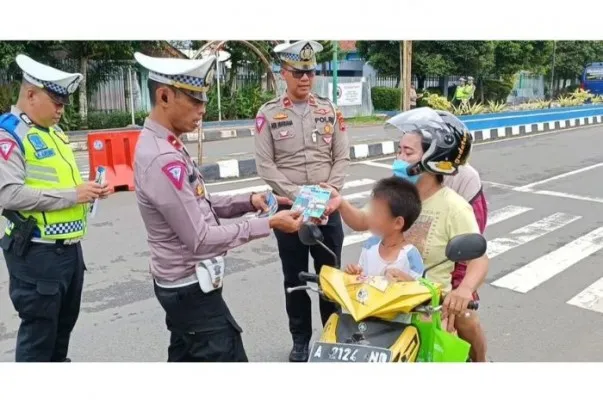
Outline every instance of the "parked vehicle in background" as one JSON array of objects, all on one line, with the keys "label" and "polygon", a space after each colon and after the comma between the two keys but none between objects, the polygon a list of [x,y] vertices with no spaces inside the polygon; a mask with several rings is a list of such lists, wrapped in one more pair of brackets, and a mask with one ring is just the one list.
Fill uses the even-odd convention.
[{"label": "parked vehicle in background", "polygon": [[581,83],[581,88],[588,91],[594,95],[603,95],[603,62],[598,62],[596,63],[592,63],[587,65],[584,70],[582,74]]}]

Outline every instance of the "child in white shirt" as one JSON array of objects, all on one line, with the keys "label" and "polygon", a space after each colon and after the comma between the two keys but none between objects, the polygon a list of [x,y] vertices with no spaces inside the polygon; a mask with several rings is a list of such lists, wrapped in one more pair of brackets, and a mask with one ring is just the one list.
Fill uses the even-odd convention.
[{"label": "child in white shirt", "polygon": [[370,237],[364,244],[358,264],[346,266],[345,272],[350,274],[372,276],[385,276],[394,281],[413,281],[423,276],[424,266],[422,258],[416,247],[406,241],[404,234],[417,219],[421,212],[421,201],[415,185],[403,179],[393,176],[380,181],[374,186],[369,208],[369,229],[375,236]]}]

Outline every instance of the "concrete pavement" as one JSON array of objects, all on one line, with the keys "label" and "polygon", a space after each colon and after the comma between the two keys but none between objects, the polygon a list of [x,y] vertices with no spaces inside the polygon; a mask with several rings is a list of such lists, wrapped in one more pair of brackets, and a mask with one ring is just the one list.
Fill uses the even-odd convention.
[{"label": "concrete pavement", "polygon": [[[603,233],[597,229],[603,225],[603,187],[599,184],[603,163],[603,152],[598,146],[603,129],[597,126],[477,145],[470,161],[481,173],[489,203],[489,226],[486,231],[491,261],[487,282],[481,290],[480,314],[488,336],[489,356],[496,361],[603,361],[603,348],[598,341],[603,325],[603,271],[599,268],[602,263]],[[88,269],[81,317],[73,334],[70,356],[75,361],[165,361],[168,336],[164,323],[165,316],[153,295],[147,264],[148,251],[145,234],[132,193],[118,193],[102,203],[84,246]],[[251,361],[285,361],[290,347],[284,303],[282,279],[275,239],[271,237],[247,244],[229,253],[225,295],[235,317],[244,329],[244,340]],[[356,163],[350,168],[343,194],[359,207],[366,202],[373,182],[390,174],[391,158]],[[12,361],[18,320],[8,297],[8,279],[5,267],[0,269],[0,361]],[[212,193],[221,194],[252,190],[264,183],[257,178],[240,181],[223,181],[207,186]],[[356,261],[365,235],[346,229],[343,264]],[[315,300],[315,334],[319,328],[318,306]]]}]

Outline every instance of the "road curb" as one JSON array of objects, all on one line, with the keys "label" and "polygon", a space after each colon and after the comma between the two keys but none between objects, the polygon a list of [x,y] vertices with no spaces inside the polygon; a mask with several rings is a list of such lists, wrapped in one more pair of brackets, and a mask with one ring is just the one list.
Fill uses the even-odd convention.
[{"label": "road curb", "polygon": [[[254,136],[253,127],[238,127],[236,128],[230,128],[204,131],[204,142],[218,141],[228,139],[248,137]],[[79,152],[80,151],[87,151],[88,148],[87,143],[87,135],[77,135],[75,141],[73,137],[70,145],[73,151]],[[198,133],[189,133],[181,135],[181,138],[184,143],[196,143],[198,140]],[[79,139],[78,136],[83,137],[83,141]],[[98,132],[90,132],[94,134]]]},{"label": "road curb", "polygon": [[[603,115],[597,116],[584,117],[567,120],[562,120],[489,129],[471,131],[475,143],[488,142],[552,131],[561,131],[565,129],[598,124],[603,123]],[[211,182],[232,179],[248,178],[257,176],[256,162],[254,158],[240,160],[234,159],[224,160],[201,166],[201,171],[206,181]],[[382,142],[358,144],[350,146],[350,159],[354,161],[395,154],[397,146],[396,141],[386,141]]]},{"label": "road curb", "polygon": [[[254,126],[240,126],[242,127],[237,127],[208,130],[204,131],[204,135],[203,142],[209,142],[250,137],[254,136]],[[87,135],[79,132],[77,135],[73,135],[71,141],[70,145],[73,151],[79,152],[82,151],[87,151]],[[188,133],[181,136],[183,143],[196,143],[198,140],[198,133]],[[354,128],[364,128],[374,126],[381,126],[381,124],[363,124],[361,125],[353,125]],[[131,129],[142,129],[139,127],[132,127]],[[93,131],[91,133],[104,132],[102,131]],[[125,128],[114,131],[126,130]],[[111,130],[106,130],[107,132],[111,132]]]}]

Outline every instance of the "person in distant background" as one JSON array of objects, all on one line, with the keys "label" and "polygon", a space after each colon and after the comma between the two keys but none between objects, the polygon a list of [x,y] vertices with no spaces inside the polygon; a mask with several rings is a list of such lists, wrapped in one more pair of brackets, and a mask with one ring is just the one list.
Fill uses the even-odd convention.
[{"label": "person in distant background", "polygon": [[466,95],[467,101],[470,101],[474,99],[474,98],[476,87],[474,83],[474,78],[470,76],[468,78],[468,82],[465,88]]},{"label": "person in distant background", "polygon": [[454,96],[452,100],[452,102],[455,107],[459,107],[462,103],[467,101],[466,84],[466,80],[462,76],[459,80],[459,85],[456,86],[456,88]]},{"label": "person in distant background", "polygon": [[417,107],[417,100],[421,98],[423,96],[421,95],[417,95],[415,85],[413,84],[411,84],[410,91],[410,108],[413,109]]}]

